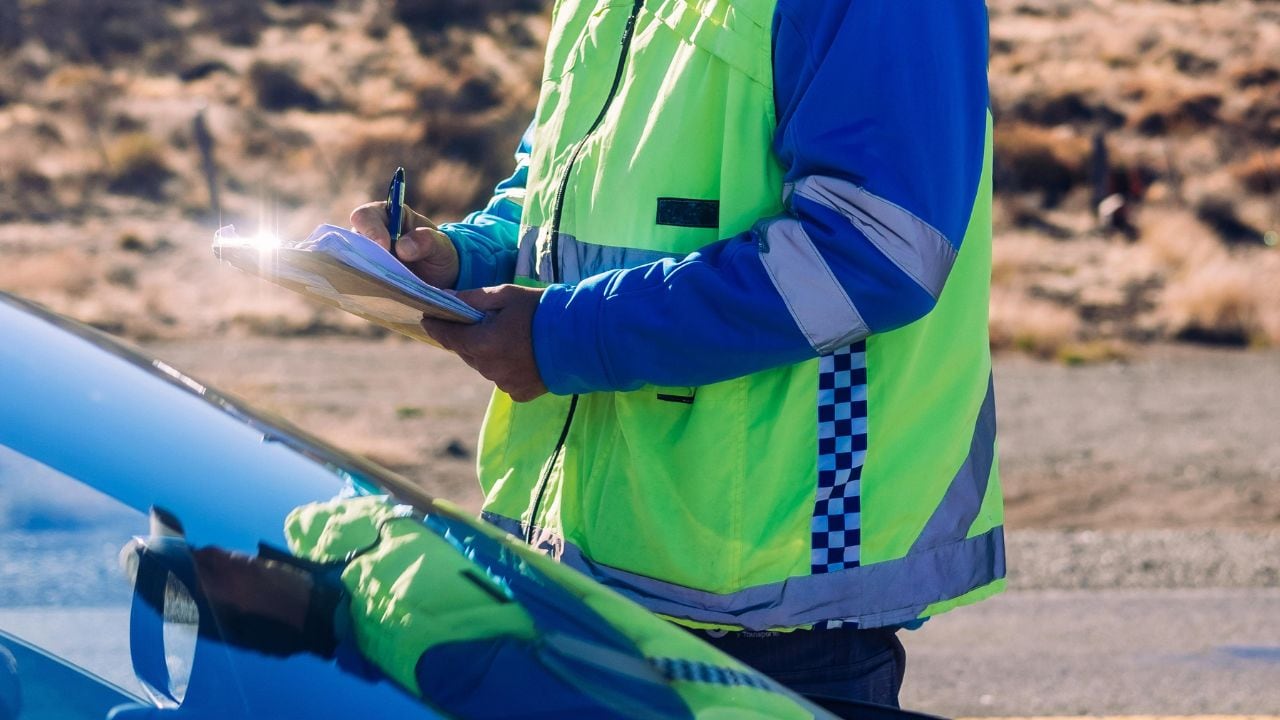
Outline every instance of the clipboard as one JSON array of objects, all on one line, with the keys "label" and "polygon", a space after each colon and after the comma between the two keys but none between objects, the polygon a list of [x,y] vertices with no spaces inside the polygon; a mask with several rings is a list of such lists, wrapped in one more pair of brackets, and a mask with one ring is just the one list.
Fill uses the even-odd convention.
[{"label": "clipboard", "polygon": [[215,236],[213,251],[216,258],[238,269],[299,293],[315,301],[346,311],[373,323],[429,344],[437,345],[421,328],[419,321],[424,315],[467,324],[478,322],[485,314],[458,300],[453,294],[430,285],[418,278],[380,246],[353,231],[330,225],[321,225],[306,240],[291,244],[280,244],[240,238],[230,226],[220,229]]}]

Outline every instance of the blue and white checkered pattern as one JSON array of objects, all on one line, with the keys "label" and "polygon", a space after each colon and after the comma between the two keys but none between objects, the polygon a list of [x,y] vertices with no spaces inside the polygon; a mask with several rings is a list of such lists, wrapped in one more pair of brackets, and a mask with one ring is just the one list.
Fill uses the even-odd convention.
[{"label": "blue and white checkered pattern", "polygon": [[649,661],[668,681],[696,682],[729,686],[746,686],[761,689],[771,689],[768,681],[756,674],[696,661],[677,658],[654,658]]},{"label": "blue and white checkered pattern", "polygon": [[833,572],[860,565],[860,479],[867,448],[867,375],[864,342],[859,342],[820,358],[818,417],[818,485],[812,524],[811,572],[815,574]]}]

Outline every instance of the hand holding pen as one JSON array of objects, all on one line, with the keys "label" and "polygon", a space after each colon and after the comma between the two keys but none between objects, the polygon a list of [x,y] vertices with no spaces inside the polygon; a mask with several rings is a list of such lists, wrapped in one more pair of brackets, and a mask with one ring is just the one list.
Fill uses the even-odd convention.
[{"label": "hand holding pen", "polygon": [[387,200],[368,203],[358,207],[351,213],[350,220],[353,229],[381,245],[425,282],[440,288],[452,289],[456,287],[459,269],[458,255],[454,244],[431,220],[410,208],[405,202],[407,187],[404,168],[397,168],[390,185]]}]

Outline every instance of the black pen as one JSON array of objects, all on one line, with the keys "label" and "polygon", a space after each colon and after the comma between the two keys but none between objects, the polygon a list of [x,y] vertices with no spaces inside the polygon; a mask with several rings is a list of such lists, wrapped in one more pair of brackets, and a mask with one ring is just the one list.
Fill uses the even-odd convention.
[{"label": "black pen", "polygon": [[388,220],[387,227],[390,237],[390,251],[394,258],[396,254],[396,243],[402,234],[405,211],[404,203],[406,187],[405,178],[405,171],[403,167],[398,167],[394,174],[389,187],[387,201]]}]

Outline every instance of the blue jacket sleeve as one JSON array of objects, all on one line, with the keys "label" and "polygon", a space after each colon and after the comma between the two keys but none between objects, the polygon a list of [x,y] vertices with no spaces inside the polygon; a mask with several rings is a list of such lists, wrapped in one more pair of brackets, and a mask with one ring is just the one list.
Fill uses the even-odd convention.
[{"label": "blue jacket sleeve", "polygon": [[646,383],[695,387],[826,354],[868,336],[912,323],[933,309],[965,232],[981,175],[987,124],[987,17],[983,0],[936,3],[925,0],[779,0],[774,29],[775,100],[779,121],[773,148],[786,170],[786,215],[762,219],[751,232],[711,245],[682,259],[604,273],[572,286],[554,285],[545,292],[534,319],[535,357],[547,388],[558,394],[635,389]]},{"label": "blue jacket sleeve", "polygon": [[532,132],[531,125],[522,138],[515,157],[517,163],[514,174],[497,185],[494,195],[483,210],[472,213],[461,222],[444,224],[439,227],[453,242],[459,257],[459,276],[455,289],[464,290],[508,283],[513,280],[517,254],[519,226],[527,181]]}]

